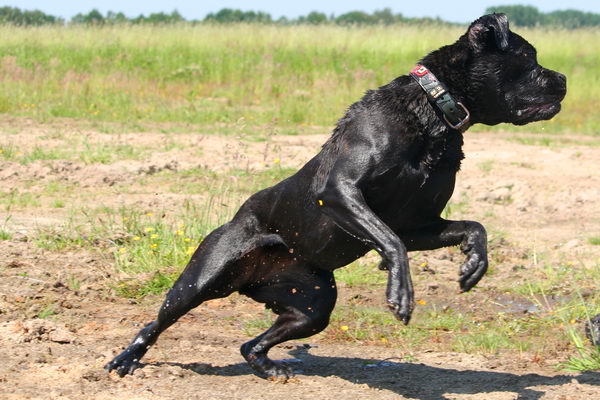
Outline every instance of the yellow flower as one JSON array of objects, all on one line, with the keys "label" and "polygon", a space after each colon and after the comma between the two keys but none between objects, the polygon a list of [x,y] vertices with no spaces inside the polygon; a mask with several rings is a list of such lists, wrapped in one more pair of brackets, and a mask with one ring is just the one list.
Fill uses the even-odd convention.
[{"label": "yellow flower", "polygon": [[189,242],[192,240],[189,238],[185,238],[184,240],[185,242]]},{"label": "yellow flower", "polygon": [[130,219],[127,217],[123,217],[123,221],[127,221]]},{"label": "yellow flower", "polygon": [[570,324],[575,324],[576,322],[576,320],[575,319],[571,319],[570,322]]},{"label": "yellow flower", "polygon": [[154,243],[149,246],[153,249],[156,249],[158,246],[158,244]]},{"label": "yellow flower", "polygon": [[388,339],[384,337],[382,339],[381,337],[381,342],[384,343],[388,343]]},{"label": "yellow flower", "polygon": [[151,232],[155,230],[153,227],[146,227],[145,230],[145,232]]},{"label": "yellow flower", "polygon": [[276,158],[272,161],[276,164],[280,164],[281,163],[281,159],[280,158]]},{"label": "yellow flower", "polygon": [[153,212],[149,212],[145,215],[150,217],[154,215]]},{"label": "yellow flower", "polygon": [[149,237],[152,239],[154,239],[158,238],[158,234],[153,234]]},{"label": "yellow flower", "polygon": [[426,267],[427,266],[427,262],[423,262],[419,265],[422,267]]},{"label": "yellow flower", "polygon": [[135,241],[139,241],[141,238],[138,236],[134,236],[133,239]]},{"label": "yellow flower", "polygon": [[176,230],[175,233],[176,235],[180,236],[184,234],[185,233],[181,230]]},{"label": "yellow flower", "polygon": [[348,331],[349,329],[350,328],[346,325],[343,325],[339,328],[343,331]]},{"label": "yellow flower", "polygon": [[195,249],[195,247],[193,246],[189,246],[186,251],[186,254],[190,255],[194,253]]},{"label": "yellow flower", "polygon": [[119,247],[119,251],[121,254],[126,252],[126,248],[121,247],[120,249]]},{"label": "yellow flower", "polygon": [[422,300],[418,300],[417,303],[421,305],[426,305],[427,303],[426,301],[421,299]]}]

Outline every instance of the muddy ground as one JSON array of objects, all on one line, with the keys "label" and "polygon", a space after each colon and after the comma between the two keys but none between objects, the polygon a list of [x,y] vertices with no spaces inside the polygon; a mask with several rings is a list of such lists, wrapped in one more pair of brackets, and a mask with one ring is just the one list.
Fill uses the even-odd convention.
[{"label": "muddy ground", "polygon": [[[1,210],[0,219],[12,236],[0,243],[0,399],[47,398],[116,398],[137,399],[178,398],[219,399],[343,398],[384,399],[600,399],[600,372],[566,373],[555,366],[573,354],[573,347],[558,348],[543,355],[525,352],[457,353],[434,343],[414,350],[396,345],[335,340],[327,332],[306,340],[286,343],[271,351],[272,358],[289,359],[299,375],[289,383],[269,382],[255,376],[243,362],[237,348],[250,338],[242,328],[245,321],[262,312],[262,307],[240,296],[208,302],[184,317],[160,338],[144,359],[144,367],[122,379],[101,369],[127,343],[142,325],[153,319],[162,296],[150,296],[138,302],[117,296],[113,286],[120,273],[114,271],[111,254],[89,248],[54,251],[40,248],[35,241],[37,230],[61,225],[70,217],[69,210],[84,205],[128,205],[146,209],[177,209],[187,197],[203,198],[204,193],[179,193],[171,187],[145,178],[199,167],[218,172],[241,167],[253,172],[278,166],[298,168],[326,141],[326,135],[270,136],[259,141],[249,136],[213,136],[204,132],[179,134],[156,132],[114,134],[85,129],[71,129],[66,125],[40,125],[21,121],[19,130],[6,121],[0,124],[3,144],[25,151],[33,147],[62,150],[65,157],[27,162],[0,160],[0,182],[5,193],[14,188],[40,196],[36,202]],[[600,148],[596,139],[572,135],[539,141],[539,135],[504,133],[475,133],[466,135],[465,160],[457,183],[451,216],[483,221],[499,254],[493,274],[482,281],[476,294],[458,296],[454,275],[461,258],[442,250],[420,255],[437,274],[424,274],[413,270],[417,295],[429,303],[449,303],[466,310],[486,310],[514,312],[517,319],[523,311],[502,297],[506,286],[523,284],[542,258],[547,262],[598,268],[600,248],[588,239],[600,236],[600,176],[598,172]],[[86,163],[64,151],[81,147],[83,143],[117,143],[145,149],[136,159],[117,159],[103,163]],[[383,288],[341,287],[340,305],[349,305],[360,293],[362,300],[383,307]],[[77,191],[64,194],[65,207],[52,207],[44,191],[51,182],[77,185]],[[43,315],[49,305],[56,306],[52,315]],[[582,289],[594,291],[589,282],[581,282]]]}]

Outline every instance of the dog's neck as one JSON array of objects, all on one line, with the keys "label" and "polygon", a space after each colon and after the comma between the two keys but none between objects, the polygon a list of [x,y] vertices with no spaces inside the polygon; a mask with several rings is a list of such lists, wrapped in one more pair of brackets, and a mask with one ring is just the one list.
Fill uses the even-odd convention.
[{"label": "dog's neck", "polygon": [[434,74],[424,65],[417,65],[410,73],[411,77],[418,83],[425,93],[429,102],[441,113],[441,117],[448,127],[454,130],[461,130],[468,127],[470,119],[470,114],[467,108],[461,103],[456,101],[443,82],[440,82]]}]

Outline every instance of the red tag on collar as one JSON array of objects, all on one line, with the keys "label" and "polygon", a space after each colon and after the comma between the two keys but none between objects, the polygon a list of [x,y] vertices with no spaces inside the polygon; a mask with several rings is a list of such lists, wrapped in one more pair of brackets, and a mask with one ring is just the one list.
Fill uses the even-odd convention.
[{"label": "red tag on collar", "polygon": [[425,66],[421,65],[416,65],[411,72],[413,74],[419,77],[421,77],[429,73],[429,71]]}]

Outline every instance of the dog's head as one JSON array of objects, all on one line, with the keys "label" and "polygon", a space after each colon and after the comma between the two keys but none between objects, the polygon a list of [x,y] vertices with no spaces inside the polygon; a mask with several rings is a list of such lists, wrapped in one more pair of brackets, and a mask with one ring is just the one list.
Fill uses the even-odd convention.
[{"label": "dog's head", "polygon": [[[446,58],[445,69],[450,69],[449,74],[455,84],[463,87],[457,88],[472,111],[473,121],[490,125],[505,122],[521,125],[536,121],[550,119],[560,111],[560,103],[566,94],[566,77],[562,74],[545,68],[538,64],[536,49],[519,35],[510,31],[507,17],[503,14],[492,14],[483,16],[472,23],[465,34],[453,45],[440,49]],[[435,63],[439,64],[442,60],[435,56],[434,52]],[[428,65],[426,57],[423,62]]]}]

